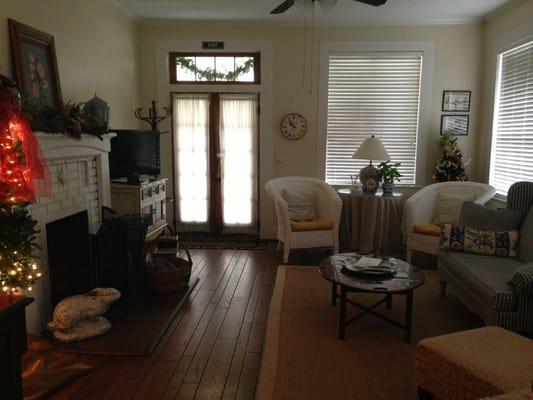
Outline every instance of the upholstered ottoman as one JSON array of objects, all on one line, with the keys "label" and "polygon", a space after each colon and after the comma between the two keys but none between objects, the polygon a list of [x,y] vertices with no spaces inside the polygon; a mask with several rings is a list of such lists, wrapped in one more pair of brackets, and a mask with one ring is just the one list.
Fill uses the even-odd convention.
[{"label": "upholstered ottoman", "polygon": [[486,327],[478,329],[450,334],[427,339],[420,341],[417,347],[416,358],[416,377],[421,399],[458,400],[479,399],[530,387],[533,376],[533,341],[512,332],[496,327]]}]

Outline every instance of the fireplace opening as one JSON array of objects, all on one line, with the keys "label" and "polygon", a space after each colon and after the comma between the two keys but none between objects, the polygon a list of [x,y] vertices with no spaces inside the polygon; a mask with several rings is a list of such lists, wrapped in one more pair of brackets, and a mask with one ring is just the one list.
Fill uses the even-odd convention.
[{"label": "fireplace opening", "polygon": [[83,211],[49,223],[46,226],[49,271],[52,307],[66,297],[85,293],[94,288],[96,279],[92,266],[88,216],[88,211]]}]

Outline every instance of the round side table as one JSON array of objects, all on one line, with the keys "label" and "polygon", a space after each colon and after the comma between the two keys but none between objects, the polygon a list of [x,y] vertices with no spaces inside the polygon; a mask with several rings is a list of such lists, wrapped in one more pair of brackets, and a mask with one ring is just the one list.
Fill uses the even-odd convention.
[{"label": "round side table", "polygon": [[398,255],[401,249],[403,194],[395,193],[391,196],[383,196],[380,191],[374,195],[368,195],[361,192],[353,192],[348,189],[340,189],[338,192],[343,202],[343,207],[340,228],[340,244],[342,249],[346,251],[355,251],[361,254],[368,254],[372,253],[376,256],[383,255]]}]

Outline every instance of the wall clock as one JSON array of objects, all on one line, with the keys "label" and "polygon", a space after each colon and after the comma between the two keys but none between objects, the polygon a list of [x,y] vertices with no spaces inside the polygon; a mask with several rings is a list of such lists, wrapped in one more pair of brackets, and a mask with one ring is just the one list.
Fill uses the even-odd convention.
[{"label": "wall clock", "polygon": [[289,113],[282,119],[281,124],[281,132],[284,137],[290,140],[298,140],[306,134],[307,130],[307,122],[305,118],[301,115],[297,113]]}]

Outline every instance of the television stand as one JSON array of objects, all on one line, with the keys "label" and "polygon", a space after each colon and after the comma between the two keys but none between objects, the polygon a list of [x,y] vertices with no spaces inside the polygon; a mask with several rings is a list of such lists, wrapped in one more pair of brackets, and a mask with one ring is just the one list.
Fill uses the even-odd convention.
[{"label": "television stand", "polygon": [[166,199],[167,179],[161,179],[139,184],[121,183],[111,183],[111,192],[112,208],[120,215],[143,214],[151,215],[152,220],[147,232],[146,239],[149,241],[153,240],[163,232],[167,226],[166,215]]}]

